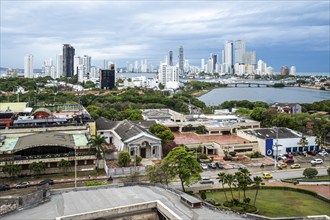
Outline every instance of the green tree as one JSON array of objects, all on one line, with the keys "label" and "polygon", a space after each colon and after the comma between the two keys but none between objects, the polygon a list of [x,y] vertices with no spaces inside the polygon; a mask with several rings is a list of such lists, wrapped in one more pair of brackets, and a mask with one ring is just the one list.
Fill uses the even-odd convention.
[{"label": "green tree", "polygon": [[163,161],[169,164],[170,169],[172,169],[171,173],[175,174],[174,173],[178,175],[181,182],[181,184],[183,192],[185,192],[185,190],[184,185],[189,186],[194,183],[199,182],[197,181],[201,179],[200,173],[202,172],[202,169],[200,165],[196,159],[193,152],[187,152],[184,147],[175,147],[164,159]]},{"label": "green tree", "polygon": [[225,179],[226,173],[222,172],[219,173],[217,178],[219,179],[219,183],[223,184],[222,185],[223,190],[225,195],[226,201],[228,201],[227,195],[225,189],[224,191]]},{"label": "green tree", "polygon": [[96,158],[97,160],[96,169],[98,173],[99,160],[101,157],[101,152],[102,152],[104,156],[104,147],[103,149],[102,144],[107,144],[106,139],[105,137],[98,134],[94,135],[88,141],[87,145],[91,147],[89,148],[95,148],[97,152]]},{"label": "green tree", "polygon": [[128,151],[121,151],[118,156],[118,164],[121,166],[126,167],[130,164],[131,160],[131,159],[130,155]]},{"label": "green tree", "polygon": [[256,188],[256,192],[254,200],[254,206],[255,206],[258,193],[258,192],[260,188],[261,183],[262,185],[263,179],[259,176],[255,176],[254,178],[253,176],[253,181],[254,185]]},{"label": "green tree", "polygon": [[243,194],[243,201],[247,200],[246,199],[246,191],[249,185],[253,184],[252,183],[251,175],[248,169],[244,168],[239,171],[240,172],[235,173],[236,181],[237,181],[237,185],[241,190],[242,188]]},{"label": "green tree", "polygon": [[6,162],[4,167],[2,169],[3,172],[8,174],[10,177],[17,176],[21,171],[21,165],[15,164],[11,161],[12,162]]},{"label": "green tree", "polygon": [[164,146],[169,142],[174,140],[174,135],[171,130],[167,127],[163,125],[159,124],[153,124],[149,129],[150,132],[162,140],[162,146]]},{"label": "green tree", "polygon": [[67,173],[68,169],[70,169],[72,165],[71,162],[70,162],[67,160],[62,159],[59,163],[59,168],[64,170],[65,175]]},{"label": "green tree", "polygon": [[147,171],[147,175],[150,182],[158,183],[168,185],[173,180],[176,174],[174,172],[173,174],[173,169],[171,169],[170,165],[167,161],[163,161],[161,164],[157,164],[153,166],[148,167]]},{"label": "green tree", "polygon": [[40,161],[38,162],[34,162],[30,164],[29,165],[29,170],[34,174],[38,176],[43,170],[44,172],[46,168],[46,164],[44,162]]},{"label": "green tree", "polygon": [[315,175],[316,177],[318,173],[317,169],[313,168],[307,168],[303,171],[303,175],[307,178],[311,179],[315,177]]},{"label": "green tree", "polygon": [[268,110],[266,108],[258,107],[256,108],[254,108],[250,114],[250,117],[255,120],[257,121],[261,121],[259,122],[263,121],[264,117],[264,113]]},{"label": "green tree", "polygon": [[308,145],[308,139],[307,141],[306,136],[302,135],[301,140],[300,138],[299,144],[303,147],[304,147]]},{"label": "green tree", "polygon": [[234,199],[233,192],[233,188],[231,187],[235,186],[235,183],[236,179],[234,175],[232,174],[226,174],[224,179],[226,184],[229,186],[232,198],[233,201]]}]

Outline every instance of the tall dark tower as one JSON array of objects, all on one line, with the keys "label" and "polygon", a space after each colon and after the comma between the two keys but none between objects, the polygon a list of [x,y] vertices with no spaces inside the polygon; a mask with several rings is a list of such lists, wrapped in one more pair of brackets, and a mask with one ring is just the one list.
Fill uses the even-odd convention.
[{"label": "tall dark tower", "polygon": [[218,62],[218,58],[216,54],[214,54],[212,55],[213,65],[213,74],[216,70],[216,65]]},{"label": "tall dark tower", "polygon": [[74,59],[75,51],[74,47],[69,44],[64,44],[63,47],[63,75],[67,77],[72,77],[74,72]]},{"label": "tall dark tower", "polygon": [[169,65],[172,66],[173,66],[173,51],[169,51]]},{"label": "tall dark tower", "polygon": [[179,50],[179,71],[180,73],[184,73],[184,53],[182,45]]},{"label": "tall dark tower", "polygon": [[115,65],[113,64],[111,64],[110,69],[100,69],[100,88],[103,89],[107,89],[111,90],[111,89],[115,88]]}]

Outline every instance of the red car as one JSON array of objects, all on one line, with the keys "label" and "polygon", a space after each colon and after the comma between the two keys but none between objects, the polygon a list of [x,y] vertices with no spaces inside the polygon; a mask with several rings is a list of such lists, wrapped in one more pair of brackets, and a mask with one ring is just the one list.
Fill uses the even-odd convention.
[{"label": "red car", "polygon": [[288,158],[284,160],[283,161],[283,162],[289,164],[294,163],[294,160],[292,158]]}]

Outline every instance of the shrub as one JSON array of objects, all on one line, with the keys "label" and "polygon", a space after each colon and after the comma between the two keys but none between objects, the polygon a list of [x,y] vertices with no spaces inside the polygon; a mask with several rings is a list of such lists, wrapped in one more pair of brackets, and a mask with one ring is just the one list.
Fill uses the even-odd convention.
[{"label": "shrub", "polygon": [[232,156],[228,155],[225,155],[223,159],[226,161],[231,161],[232,160]]},{"label": "shrub", "polygon": [[327,172],[327,173],[330,177],[330,167],[328,167]]},{"label": "shrub", "polygon": [[208,159],[208,156],[205,154],[200,154],[199,157],[199,159]]},{"label": "shrub", "polygon": [[205,191],[201,191],[201,197],[204,201],[207,197]]},{"label": "shrub", "polygon": [[228,153],[230,154],[229,155],[233,157],[235,157],[237,152],[233,151],[232,151]]},{"label": "shrub", "polygon": [[97,180],[89,180],[91,181],[86,181],[84,182],[85,186],[94,186],[103,185],[107,185],[108,184],[106,180],[101,182]]},{"label": "shrub", "polygon": [[248,198],[244,198],[243,202],[246,204],[249,204],[251,200],[251,199],[247,197]]},{"label": "shrub", "polygon": [[248,154],[248,157],[253,158],[262,158],[265,156],[263,155],[258,151],[256,151],[250,154]]},{"label": "shrub", "polygon": [[317,169],[313,168],[307,168],[303,171],[303,175],[307,178],[311,179],[315,177],[318,173]]},{"label": "shrub", "polygon": [[141,162],[143,158],[140,156],[136,156],[136,165],[139,165]]},{"label": "shrub", "polygon": [[127,167],[130,163],[131,162],[131,158],[128,152],[126,151],[122,151],[119,153],[118,160],[118,164],[121,166]]}]

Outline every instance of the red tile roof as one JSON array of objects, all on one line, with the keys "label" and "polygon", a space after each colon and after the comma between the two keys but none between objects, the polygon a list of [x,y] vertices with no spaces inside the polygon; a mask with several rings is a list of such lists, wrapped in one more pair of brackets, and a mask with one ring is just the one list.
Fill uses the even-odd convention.
[{"label": "red tile roof", "polygon": [[178,144],[195,144],[211,142],[215,142],[219,144],[227,144],[244,143],[244,142],[248,143],[249,141],[235,135],[200,135],[193,133],[184,133],[174,132],[175,139],[173,140]]}]

